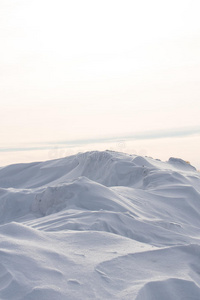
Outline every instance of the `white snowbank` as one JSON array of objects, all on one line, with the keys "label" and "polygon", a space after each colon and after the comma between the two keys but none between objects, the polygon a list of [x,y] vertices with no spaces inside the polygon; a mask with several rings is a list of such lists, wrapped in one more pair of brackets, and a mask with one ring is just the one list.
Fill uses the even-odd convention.
[{"label": "white snowbank", "polygon": [[12,165],[0,168],[0,299],[27,300],[33,299],[50,300],[100,299],[173,300],[200,299],[200,233],[200,174],[189,164],[180,159],[171,158],[167,163],[149,158],[108,151],[101,152],[93,151],[61,159],[37,163]]}]

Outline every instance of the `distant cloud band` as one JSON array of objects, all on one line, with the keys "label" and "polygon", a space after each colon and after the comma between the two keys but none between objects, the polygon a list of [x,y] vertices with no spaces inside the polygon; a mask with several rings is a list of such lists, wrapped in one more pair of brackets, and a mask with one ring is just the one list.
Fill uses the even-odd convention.
[{"label": "distant cloud band", "polygon": [[87,139],[80,139],[68,141],[60,141],[41,143],[37,143],[37,145],[39,144],[41,145],[37,147],[35,143],[34,146],[20,147],[4,147],[0,148],[0,152],[12,152],[27,151],[48,150],[55,149],[55,147],[63,148],[66,147],[72,148],[73,147],[99,143],[107,143],[118,142],[122,140],[124,141],[127,140],[131,141],[132,140],[150,140],[155,139],[170,138],[187,137],[195,135],[200,135],[200,127],[195,127],[197,128],[191,128],[168,130],[154,131],[150,131],[127,135],[125,135],[116,137],[98,138],[100,139],[95,138]]}]

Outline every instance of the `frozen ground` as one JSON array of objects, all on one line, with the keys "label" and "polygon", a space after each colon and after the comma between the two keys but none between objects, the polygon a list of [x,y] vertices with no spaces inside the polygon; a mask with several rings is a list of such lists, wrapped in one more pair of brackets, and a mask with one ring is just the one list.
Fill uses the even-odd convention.
[{"label": "frozen ground", "polygon": [[21,300],[81,300],[85,299],[178,300],[200,300],[200,174],[193,167],[182,160],[173,158],[166,162],[143,157],[108,151],[104,152],[89,152],[51,161],[12,165],[0,169],[0,299]]}]

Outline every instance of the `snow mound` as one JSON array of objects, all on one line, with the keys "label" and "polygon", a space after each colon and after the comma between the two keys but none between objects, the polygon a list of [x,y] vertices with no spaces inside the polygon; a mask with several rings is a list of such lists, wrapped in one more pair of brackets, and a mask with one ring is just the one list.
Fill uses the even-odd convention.
[{"label": "snow mound", "polygon": [[190,163],[185,161],[181,159],[171,157],[168,162],[172,165],[178,169],[182,170],[191,171],[196,171],[196,168],[190,165]]},{"label": "snow mound", "polygon": [[139,294],[136,299],[137,300],[157,300],[161,299],[166,300],[174,298],[174,299],[179,300],[196,300],[200,299],[200,289],[194,282],[186,280],[182,280],[174,278],[162,281],[156,281],[148,283],[145,286],[139,293]]},{"label": "snow mound", "polygon": [[125,208],[125,204],[120,197],[113,191],[104,186],[92,181],[85,177],[79,177],[79,178],[68,183],[56,186],[50,187],[46,187],[44,191],[36,195],[34,202],[32,204],[32,212],[39,212],[45,215],[51,214],[62,210],[72,208],[76,209],[96,211],[100,210],[113,211],[128,211]]},{"label": "snow mound", "polygon": [[170,158],[168,162],[162,162],[151,158],[110,151],[93,151],[55,160],[25,164],[18,164],[0,168],[0,299],[23,300],[39,299],[44,300],[116,299],[149,300],[162,299],[173,300],[200,299],[200,265],[199,261],[200,249],[200,174],[188,163],[180,159]]}]

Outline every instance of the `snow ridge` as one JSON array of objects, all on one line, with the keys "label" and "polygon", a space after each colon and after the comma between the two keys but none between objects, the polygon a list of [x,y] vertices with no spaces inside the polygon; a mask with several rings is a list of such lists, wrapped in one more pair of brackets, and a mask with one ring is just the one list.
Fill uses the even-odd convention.
[{"label": "snow ridge", "polygon": [[110,151],[92,151],[60,159],[37,163],[11,165],[0,169],[0,299],[39,299],[43,300],[52,299],[124,299],[147,300],[163,299],[172,300],[200,299],[200,265],[199,261],[200,247],[200,176],[194,167],[181,159],[170,158],[168,162],[162,162],[151,158]]}]

